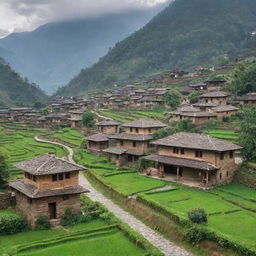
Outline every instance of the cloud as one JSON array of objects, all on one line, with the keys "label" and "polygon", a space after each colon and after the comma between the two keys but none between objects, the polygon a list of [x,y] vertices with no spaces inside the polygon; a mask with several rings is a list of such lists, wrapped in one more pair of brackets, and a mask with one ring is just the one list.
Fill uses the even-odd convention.
[{"label": "cloud", "polygon": [[6,31],[12,32],[17,31],[25,31],[34,29],[39,26],[46,23],[77,18],[90,17],[96,17],[108,13],[114,13],[123,12],[132,9],[145,9],[161,3],[167,2],[169,0],[74,0],[5,0],[1,0],[0,11],[0,29]]}]

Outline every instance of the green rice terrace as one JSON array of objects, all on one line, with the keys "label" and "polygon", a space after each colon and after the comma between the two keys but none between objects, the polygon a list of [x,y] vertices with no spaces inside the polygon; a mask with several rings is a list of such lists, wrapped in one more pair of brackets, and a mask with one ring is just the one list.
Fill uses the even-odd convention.
[{"label": "green rice terrace", "polygon": [[39,155],[51,152],[55,153],[59,157],[65,156],[68,153],[63,148],[55,145],[44,143],[36,142],[34,138],[36,135],[45,136],[48,138],[52,137],[57,139],[61,138],[61,140],[73,146],[80,145],[82,141],[82,136],[78,131],[66,128],[58,130],[54,132],[39,128],[35,125],[31,125],[18,123],[8,124],[9,123],[3,124],[2,122],[0,129],[0,149],[7,157],[7,159],[11,176],[15,176],[20,174],[20,171],[13,166],[14,163],[22,161],[31,159]]}]

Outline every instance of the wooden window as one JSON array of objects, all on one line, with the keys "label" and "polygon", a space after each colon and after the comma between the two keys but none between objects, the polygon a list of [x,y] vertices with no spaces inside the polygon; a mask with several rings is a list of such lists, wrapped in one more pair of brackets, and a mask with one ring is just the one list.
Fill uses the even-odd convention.
[{"label": "wooden window", "polygon": [[149,133],[153,132],[152,131],[151,127],[150,129],[149,127]]},{"label": "wooden window", "polygon": [[202,158],[203,156],[203,155],[202,151],[197,151],[199,150],[195,151],[195,157],[198,158]]},{"label": "wooden window", "polygon": [[58,177],[59,180],[63,180],[64,176],[63,173],[60,173]]},{"label": "wooden window", "polygon": [[222,152],[220,154],[220,160],[223,160],[225,155],[225,154],[226,153]]},{"label": "wooden window", "polygon": [[140,132],[139,131],[138,127],[137,129],[136,127],[136,133]]},{"label": "wooden window", "polygon": [[37,177],[33,175],[33,181],[36,182],[37,178]]},{"label": "wooden window", "polygon": [[65,179],[70,179],[70,172],[66,172],[68,173],[65,173]]},{"label": "wooden window", "polygon": [[175,154],[179,154],[179,148],[175,147],[173,147],[173,153]]},{"label": "wooden window", "polygon": [[64,201],[69,199],[69,196],[67,195],[63,195],[63,199]]},{"label": "wooden window", "polygon": [[185,153],[184,149],[182,147],[181,149],[181,154],[184,155]]},{"label": "wooden window", "polygon": [[58,179],[57,174],[53,174],[52,177],[52,181],[57,181]]},{"label": "wooden window", "polygon": [[122,147],[124,143],[123,140],[120,140],[120,144]]},{"label": "wooden window", "polygon": [[133,145],[133,147],[136,147],[136,142],[134,140]]},{"label": "wooden window", "polygon": [[229,172],[227,170],[226,176],[229,177]]},{"label": "wooden window", "polygon": [[133,130],[132,126],[131,128],[130,126],[130,132],[134,131]]},{"label": "wooden window", "polygon": [[235,152],[231,151],[229,153],[230,158],[233,159],[234,157],[234,153]]},{"label": "wooden window", "polygon": [[222,174],[221,172],[219,176],[220,180],[222,180]]}]

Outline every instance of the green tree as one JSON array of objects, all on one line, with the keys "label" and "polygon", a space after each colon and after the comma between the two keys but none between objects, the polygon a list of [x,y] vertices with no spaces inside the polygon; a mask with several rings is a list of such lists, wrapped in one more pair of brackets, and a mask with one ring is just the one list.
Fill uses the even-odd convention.
[{"label": "green tree", "polygon": [[5,182],[9,175],[8,176],[7,165],[6,158],[0,151],[0,184],[6,183]]},{"label": "green tree", "polygon": [[92,128],[95,124],[95,115],[91,112],[85,112],[83,115],[82,121],[83,125],[84,125],[89,128]]},{"label": "green tree", "polygon": [[181,104],[182,100],[182,96],[179,92],[175,90],[172,90],[168,92],[165,96],[165,104],[169,106],[173,109],[175,109]]},{"label": "green tree", "polygon": [[241,131],[239,137],[239,141],[241,145],[242,147],[243,145],[242,155],[248,160],[255,160],[256,158],[256,107],[252,107],[244,110],[243,113],[244,116],[242,121],[241,122]]},{"label": "green tree", "polygon": [[247,93],[256,91],[256,63],[254,63],[251,65],[246,66],[245,64],[241,63],[240,63],[233,73],[232,90],[234,94],[240,96]]},{"label": "green tree", "polygon": [[201,95],[203,94],[200,92],[193,92],[189,94],[188,98],[191,104],[194,104],[198,102],[200,94]]}]

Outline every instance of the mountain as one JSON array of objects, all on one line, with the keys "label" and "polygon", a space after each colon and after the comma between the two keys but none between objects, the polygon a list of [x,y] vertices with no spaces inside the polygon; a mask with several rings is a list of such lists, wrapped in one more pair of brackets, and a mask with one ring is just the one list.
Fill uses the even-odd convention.
[{"label": "mountain", "polygon": [[44,102],[47,98],[45,94],[33,84],[31,84],[20,76],[20,75],[13,70],[11,68],[1,57],[0,59],[0,107],[21,106],[28,106],[33,104],[36,102]]},{"label": "mountain", "polygon": [[58,94],[69,95],[80,94],[87,90],[94,88],[101,88],[125,81],[146,76],[153,73],[172,69],[176,67],[188,69],[198,65],[213,64],[220,55],[227,54],[233,57],[237,56],[243,49],[246,41],[256,27],[256,0],[176,0],[154,18],[144,27],[121,42],[117,43],[113,49],[97,63],[90,68],[81,71],[80,74],[70,81],[68,85],[58,91]]},{"label": "mountain", "polygon": [[42,89],[50,93],[54,92],[60,85],[64,85],[78,73],[83,67],[88,67],[97,62],[100,57],[104,56],[115,43],[123,39],[144,25],[154,16],[167,5],[162,4],[145,10],[133,10],[126,13],[106,15],[101,17],[76,20],[71,20],[46,24],[31,32],[14,33],[0,40],[0,56],[10,63],[12,67],[30,80],[40,85]]}]

